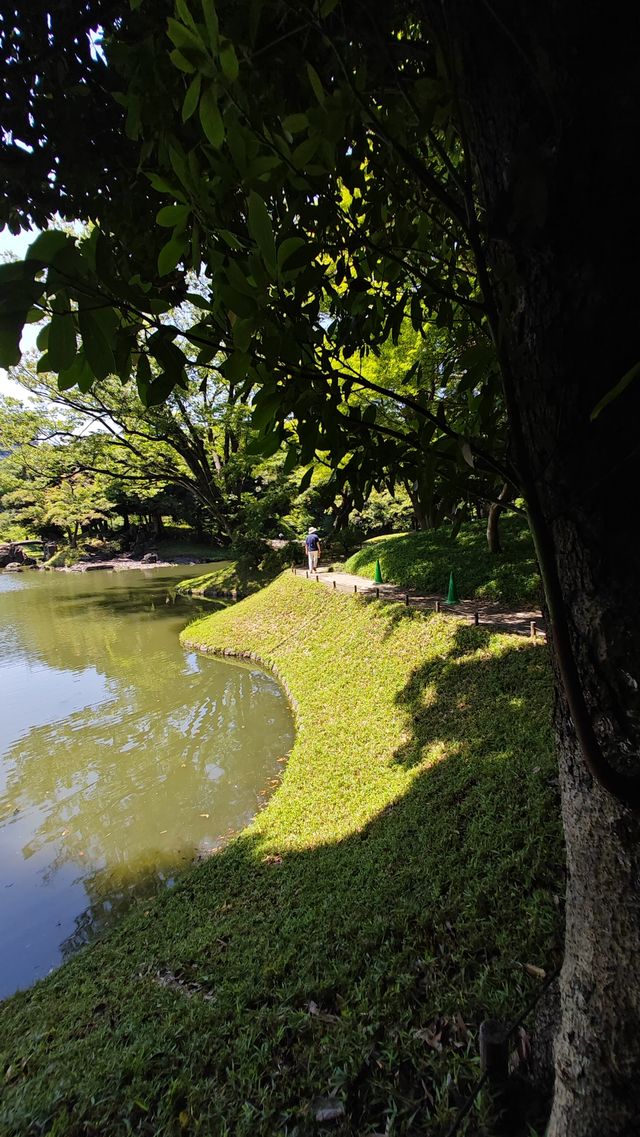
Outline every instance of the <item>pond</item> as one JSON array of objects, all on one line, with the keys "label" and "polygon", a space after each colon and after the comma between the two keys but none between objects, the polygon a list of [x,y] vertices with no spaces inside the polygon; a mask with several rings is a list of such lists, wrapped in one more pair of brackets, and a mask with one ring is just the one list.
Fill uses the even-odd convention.
[{"label": "pond", "polygon": [[206,855],[254,816],[292,745],[294,729],[289,702],[274,678],[255,666],[202,656],[180,648],[177,633],[205,608],[205,602],[175,599],[172,590],[179,580],[204,571],[196,565],[168,569],[91,573],[28,572],[0,577],[0,999],[36,980],[112,923],[131,905],[172,884],[176,873],[199,855]]}]

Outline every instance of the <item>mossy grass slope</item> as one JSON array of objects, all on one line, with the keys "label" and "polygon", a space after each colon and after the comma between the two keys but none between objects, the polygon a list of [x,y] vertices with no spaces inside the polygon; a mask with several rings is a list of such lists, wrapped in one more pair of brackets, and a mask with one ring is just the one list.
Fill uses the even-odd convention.
[{"label": "mossy grass slope", "polygon": [[238,594],[245,596],[257,591],[272,580],[276,572],[266,573],[256,567],[248,567],[235,560],[226,560],[213,569],[196,577],[185,579],[177,585],[176,592],[181,595],[192,595],[212,598],[222,595]]},{"label": "mossy grass slope", "polygon": [[500,519],[501,553],[493,554],[488,551],[485,522],[468,522],[453,539],[447,529],[390,535],[370,540],[346,562],[345,570],[374,579],[376,559],[380,560],[383,580],[404,587],[418,589],[427,593],[447,595],[450,571],[454,571],[459,595],[463,598],[477,598],[509,605],[540,605],[540,581],[532,540],[523,517],[512,515]]},{"label": "mossy grass slope", "polygon": [[[31,991],[12,998],[0,1011],[1,1133],[79,1137],[129,1134],[222,1137],[296,1137],[329,1132],[354,1137],[444,1134],[478,1071],[477,1030],[481,1018],[518,1013],[536,985],[522,965],[552,966],[557,960],[562,853],[549,728],[550,682],[546,648],[442,617],[347,597],[283,573],[268,589],[188,627],[182,638],[213,651],[256,652],[281,675],[297,705],[297,737],[280,785],[252,825],[217,855],[189,871],[172,891],[130,913],[115,933],[84,951]],[[328,1128],[316,1122],[314,1099],[329,1093],[344,1105],[344,1117]],[[460,1132],[492,1133],[491,1106],[483,1096]]]}]

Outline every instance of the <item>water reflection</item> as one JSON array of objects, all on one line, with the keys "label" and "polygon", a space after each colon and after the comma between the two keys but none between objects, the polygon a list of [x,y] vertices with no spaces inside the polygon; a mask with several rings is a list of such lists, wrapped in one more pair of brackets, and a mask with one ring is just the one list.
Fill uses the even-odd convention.
[{"label": "water reflection", "polygon": [[135,898],[155,893],[199,849],[215,848],[228,830],[245,824],[255,811],[260,793],[292,743],[292,722],[288,706],[277,683],[261,670],[182,652],[176,633],[194,614],[193,607],[165,604],[168,588],[193,568],[152,574],[130,573],[89,578],[58,574],[52,577],[23,574],[20,586],[0,591],[0,617],[7,632],[0,647],[0,685],[10,695],[0,721],[0,978],[0,996],[32,981],[118,916]]}]

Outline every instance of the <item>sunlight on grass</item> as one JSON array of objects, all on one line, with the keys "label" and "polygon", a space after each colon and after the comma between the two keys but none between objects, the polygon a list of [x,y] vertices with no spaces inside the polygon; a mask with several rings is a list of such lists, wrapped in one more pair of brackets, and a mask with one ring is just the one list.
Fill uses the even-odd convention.
[{"label": "sunlight on grass", "polygon": [[458,592],[461,597],[483,599],[511,605],[539,604],[540,584],[532,541],[526,523],[522,517],[513,515],[501,518],[500,527],[503,553],[489,554],[486,538],[486,522],[470,522],[464,525],[457,537],[452,539],[447,528],[413,533],[395,534],[370,540],[346,562],[346,570],[373,579],[376,561],[380,561],[383,579],[406,588],[415,588],[427,593],[446,596],[450,571],[455,573]]},{"label": "sunlight on grass", "polygon": [[[268,588],[240,603],[190,625],[182,639],[215,652],[253,653],[277,671],[296,705],[297,739],[276,791],[252,824],[219,853],[184,875],[174,889],[125,919],[119,930],[1,1009],[0,1060],[11,1071],[0,1108],[0,1132],[13,1136],[44,1131],[78,1137],[88,1134],[228,1134],[237,1137],[310,1137],[318,1132],[311,1103],[320,1094],[334,1094],[345,1104],[344,1135],[443,1136],[477,1073],[477,1029],[484,1017],[509,1017],[522,1008],[535,984],[522,965],[553,966],[559,955],[562,849],[550,731],[550,677],[545,647],[442,617],[411,612],[330,592],[285,573]],[[476,1135],[492,1116],[483,1101],[460,1131]],[[439,1029],[439,1049],[424,1040]]]}]

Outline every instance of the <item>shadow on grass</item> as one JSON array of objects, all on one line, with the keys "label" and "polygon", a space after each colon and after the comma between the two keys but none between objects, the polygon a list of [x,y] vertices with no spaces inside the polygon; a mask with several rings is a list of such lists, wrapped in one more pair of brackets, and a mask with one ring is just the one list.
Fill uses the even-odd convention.
[{"label": "shadow on grass", "polygon": [[[378,812],[364,827],[338,842],[292,852],[278,846],[275,834],[248,833],[179,881],[174,890],[125,920],[115,934],[81,954],[50,980],[5,1007],[3,1026],[15,1062],[22,1044],[31,1048],[27,1072],[10,1084],[5,1109],[9,1133],[28,1133],[47,1117],[66,1135],[133,1132],[302,1137],[327,1131],[315,1119],[317,1095],[334,1094],[345,1108],[331,1132],[354,1137],[384,1133],[392,1137],[442,1137],[477,1074],[476,1031],[481,1018],[510,1016],[522,1008],[528,988],[522,963],[548,963],[558,951],[557,891],[560,885],[562,853],[548,730],[548,673],[544,655],[532,646],[490,648],[488,632],[459,628],[454,651],[416,667],[397,700],[404,713],[406,737],[392,761],[416,774],[407,792]],[[482,1099],[463,1133],[491,1133],[490,1106]]]}]

